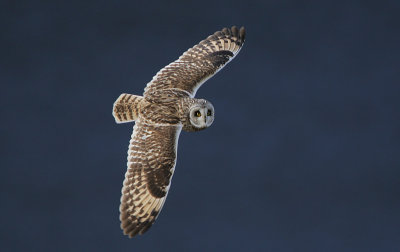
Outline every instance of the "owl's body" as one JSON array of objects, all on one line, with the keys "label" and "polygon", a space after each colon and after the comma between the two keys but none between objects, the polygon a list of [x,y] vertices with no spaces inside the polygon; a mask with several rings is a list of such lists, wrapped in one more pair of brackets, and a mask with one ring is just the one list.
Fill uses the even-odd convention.
[{"label": "owl's body", "polygon": [[[203,130],[206,127],[194,127],[190,122],[188,115],[188,109],[195,104],[208,104],[207,100],[191,98],[184,93],[168,90],[162,92],[168,94],[164,96],[160,93],[160,97],[155,100],[150,99],[146,99],[141,96],[126,94],[121,94],[114,104],[113,114],[117,122],[118,123],[122,123],[135,121],[139,121],[148,124],[163,126],[172,125],[177,126],[181,125],[186,132]],[[210,109],[213,116],[213,108]],[[205,112],[203,116],[207,116]],[[170,94],[174,96],[167,96]]]},{"label": "owl's body", "polygon": [[146,87],[143,96],[123,94],[114,102],[113,115],[117,123],[122,123],[135,121],[134,127],[128,151],[128,167],[123,185],[120,209],[121,227],[130,238],[138,234],[142,234],[149,229],[157,217],[165,201],[176,164],[178,138],[182,129],[189,132],[202,130],[210,126],[214,119],[214,108],[211,103],[203,99],[194,98],[197,89],[232,59],[240,50],[243,45],[245,33],[243,27],[239,31],[235,26],[215,33],[186,52],[177,60],[161,70]]}]

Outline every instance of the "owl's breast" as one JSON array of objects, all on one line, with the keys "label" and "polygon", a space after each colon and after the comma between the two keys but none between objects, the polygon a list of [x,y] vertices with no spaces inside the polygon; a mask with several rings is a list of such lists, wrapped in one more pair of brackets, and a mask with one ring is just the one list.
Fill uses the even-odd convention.
[{"label": "owl's breast", "polygon": [[140,114],[141,120],[148,123],[161,124],[179,124],[180,122],[178,107],[175,103],[177,102],[160,103],[154,102],[145,102],[141,108]]}]

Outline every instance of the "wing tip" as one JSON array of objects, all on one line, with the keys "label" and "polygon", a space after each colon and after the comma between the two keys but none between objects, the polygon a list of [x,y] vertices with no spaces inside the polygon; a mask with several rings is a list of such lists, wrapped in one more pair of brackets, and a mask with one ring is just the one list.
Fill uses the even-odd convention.
[{"label": "wing tip", "polygon": [[244,43],[246,33],[245,28],[246,27],[242,26],[239,31],[239,37]]},{"label": "wing tip", "polygon": [[245,27],[243,26],[242,25],[240,29],[239,30],[236,26],[232,26],[230,30],[231,30],[231,34],[235,36],[234,37],[238,38],[238,41],[241,43],[239,44],[243,44],[245,40],[246,30],[245,32]]},{"label": "wing tip", "polygon": [[208,40],[217,40],[221,37],[226,36],[235,37],[240,44],[241,45],[244,43],[246,34],[246,31],[244,26],[241,26],[239,30],[237,27],[238,26],[232,26],[230,29],[225,27],[219,31],[217,31],[213,34],[207,37],[208,38],[204,40],[199,43],[203,43],[207,41]]},{"label": "wing tip", "polygon": [[126,235],[130,238],[132,238],[138,235],[142,235],[147,231],[148,231],[154,222],[156,218],[155,219],[154,214],[151,214],[150,217],[142,221],[138,218],[134,216],[133,216],[125,209],[120,212],[120,228],[121,228],[124,235]]},{"label": "wing tip", "polygon": [[215,32],[213,35],[209,36],[209,39],[216,39],[222,35],[233,37],[237,39],[236,42],[239,46],[242,46],[245,40],[246,32],[246,31],[244,26],[241,26],[239,30],[237,26],[232,26],[230,29],[225,27],[220,31]]}]

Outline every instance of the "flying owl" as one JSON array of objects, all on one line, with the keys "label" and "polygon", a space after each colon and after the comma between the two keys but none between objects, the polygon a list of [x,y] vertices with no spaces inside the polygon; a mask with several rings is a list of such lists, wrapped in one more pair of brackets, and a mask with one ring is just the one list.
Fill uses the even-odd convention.
[{"label": "flying owl", "polygon": [[188,50],[176,60],[159,71],[147,85],[142,96],[127,94],[121,94],[114,104],[113,109],[113,115],[117,123],[135,122],[128,150],[127,170],[123,184],[120,208],[120,221],[124,234],[130,237],[146,232],[155,221],[165,203],[176,163],[178,139],[182,129],[191,132],[203,130],[213,123],[215,114],[213,105],[207,100],[194,98],[199,87],[232,60],[239,52],[245,41],[245,29],[234,26],[230,29],[225,28],[215,33]]}]

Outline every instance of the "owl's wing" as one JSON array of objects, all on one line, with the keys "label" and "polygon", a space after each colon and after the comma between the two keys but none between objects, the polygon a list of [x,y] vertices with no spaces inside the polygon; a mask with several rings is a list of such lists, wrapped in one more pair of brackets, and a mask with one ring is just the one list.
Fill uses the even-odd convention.
[{"label": "owl's wing", "polygon": [[182,126],[178,125],[164,126],[143,124],[140,121],[135,124],[128,152],[128,167],[123,184],[120,209],[120,213],[121,227],[124,233],[130,237],[146,232],[154,222],[162,208],[167,196],[172,176],[175,168],[177,153],[177,145],[179,136]]},{"label": "owl's wing", "polygon": [[156,91],[167,89],[179,89],[187,92],[193,98],[197,90],[203,83],[214,75],[235,57],[239,52],[245,41],[245,30],[243,26],[239,31],[234,25],[231,29],[225,28],[215,33],[188,50],[176,60],[159,71],[147,85],[145,89],[144,96],[150,96]]}]

